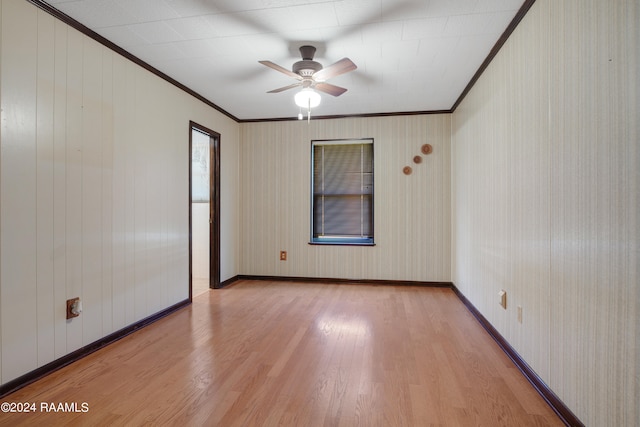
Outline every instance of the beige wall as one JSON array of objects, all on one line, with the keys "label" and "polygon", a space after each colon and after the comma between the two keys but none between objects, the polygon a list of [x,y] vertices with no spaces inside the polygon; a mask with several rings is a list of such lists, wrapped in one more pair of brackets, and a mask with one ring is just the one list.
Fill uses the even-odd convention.
[{"label": "beige wall", "polygon": [[[450,174],[450,115],[422,115],[384,118],[359,118],[243,124],[241,129],[242,201],[242,274],[332,278],[432,281],[450,281]],[[374,165],[375,195],[374,218],[376,247],[310,246],[310,140],[318,139],[370,138],[374,138]],[[411,161],[425,143],[431,143],[435,151],[417,165]],[[401,171],[406,164],[414,168],[413,175],[405,176]],[[279,250],[288,250],[288,261],[279,261]]]},{"label": "beige wall", "polygon": [[192,277],[200,279],[209,279],[210,275],[210,238],[209,234],[210,228],[210,206],[208,202],[192,203]]},{"label": "beige wall", "polygon": [[[452,275],[458,287],[587,426],[640,426],[640,324],[640,299],[638,266],[640,165],[638,133],[638,35],[639,14],[637,1],[562,1],[538,0],[453,116],[452,139]],[[508,307],[505,311],[496,303],[499,289],[508,291]],[[517,323],[516,306],[523,306],[523,324]]]},{"label": "beige wall", "polygon": [[[2,0],[0,4],[0,145],[0,373],[4,383],[188,298],[188,215],[189,119],[221,133],[222,181],[222,280],[238,275],[238,184],[239,124],[22,0]],[[76,319],[65,321],[65,299],[78,296],[83,300],[84,312]]]}]

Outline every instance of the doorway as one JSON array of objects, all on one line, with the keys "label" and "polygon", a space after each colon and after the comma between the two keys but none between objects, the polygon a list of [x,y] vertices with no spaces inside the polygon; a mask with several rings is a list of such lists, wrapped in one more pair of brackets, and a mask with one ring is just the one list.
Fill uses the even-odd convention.
[{"label": "doorway", "polygon": [[190,243],[189,258],[189,298],[207,289],[215,289],[220,287],[220,134],[194,122],[190,122],[189,135],[189,151],[190,155],[189,170],[189,239]]}]

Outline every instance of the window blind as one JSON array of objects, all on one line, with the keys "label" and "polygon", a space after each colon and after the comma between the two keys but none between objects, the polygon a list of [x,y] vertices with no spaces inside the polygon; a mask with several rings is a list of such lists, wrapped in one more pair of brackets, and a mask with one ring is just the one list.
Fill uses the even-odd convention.
[{"label": "window blind", "polygon": [[373,235],[373,144],[371,139],[357,142],[339,143],[332,141],[328,143],[313,141],[313,241],[319,241],[324,238],[367,241],[372,241]]}]

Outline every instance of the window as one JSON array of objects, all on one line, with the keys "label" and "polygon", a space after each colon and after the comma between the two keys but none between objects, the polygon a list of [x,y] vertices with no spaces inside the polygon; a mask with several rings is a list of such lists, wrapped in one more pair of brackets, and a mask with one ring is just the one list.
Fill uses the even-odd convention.
[{"label": "window", "polygon": [[322,140],[312,141],[312,227],[311,244],[338,244],[373,245],[373,204],[374,200],[373,159],[373,139],[361,140]]},{"label": "window", "polygon": [[192,162],[191,166],[192,178],[192,202],[197,203],[208,203],[210,199],[210,136],[202,132],[198,129],[194,127],[191,134],[191,150]]}]

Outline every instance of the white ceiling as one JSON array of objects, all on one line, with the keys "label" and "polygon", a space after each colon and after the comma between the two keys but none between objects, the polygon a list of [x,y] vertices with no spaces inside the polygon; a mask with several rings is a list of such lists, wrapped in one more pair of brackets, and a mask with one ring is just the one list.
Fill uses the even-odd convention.
[{"label": "white ceiling", "polygon": [[322,104],[311,112],[317,116],[351,115],[450,110],[522,5],[524,0],[48,0],[47,3],[199,94],[240,120],[284,118],[296,118],[298,110],[292,100],[297,88],[272,95],[265,92],[296,82],[292,78],[259,64],[258,60],[270,60],[288,69],[300,58],[299,46],[310,43],[318,48],[315,59],[326,67],[344,57],[348,57],[359,67],[355,71],[335,77],[328,82],[349,89],[339,97],[322,94]]}]

